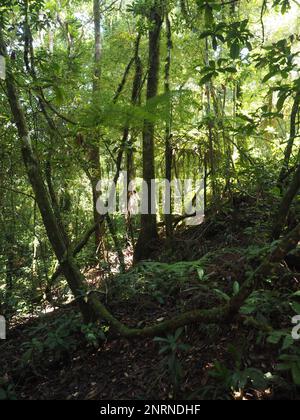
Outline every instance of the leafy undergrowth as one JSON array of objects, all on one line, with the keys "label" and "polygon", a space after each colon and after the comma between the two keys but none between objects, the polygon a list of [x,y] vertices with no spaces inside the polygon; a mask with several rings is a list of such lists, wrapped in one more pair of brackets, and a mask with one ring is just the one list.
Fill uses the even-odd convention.
[{"label": "leafy undergrowth", "polygon": [[[114,336],[105,323],[83,326],[72,304],[14,326],[9,333],[8,340],[1,345],[0,399],[165,399],[170,398],[193,399],[300,399],[300,343],[291,338],[291,317],[300,312],[299,291],[300,274],[283,262],[271,279],[267,277],[261,288],[250,296],[235,321],[227,325],[190,325],[167,336],[131,341]],[[261,213],[259,204],[249,199],[241,199],[234,210],[225,210],[209,218],[201,226],[187,229],[179,228],[176,234],[176,253],[167,249],[152,256],[156,260],[140,264],[125,274],[113,277],[100,291],[104,301],[115,316],[128,325],[140,327],[164,320],[191,308],[209,308],[222,304],[239,291],[247,273],[254,269],[269,250],[267,235],[269,230],[266,203]]]}]

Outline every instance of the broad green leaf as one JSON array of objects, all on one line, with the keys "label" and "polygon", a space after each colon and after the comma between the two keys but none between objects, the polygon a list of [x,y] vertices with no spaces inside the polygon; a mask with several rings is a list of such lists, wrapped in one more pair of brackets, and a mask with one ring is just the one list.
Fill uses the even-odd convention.
[{"label": "broad green leaf", "polygon": [[292,308],[297,315],[300,315],[300,303],[296,302],[293,302],[291,306],[292,306]]},{"label": "broad green leaf", "polygon": [[269,73],[263,78],[262,82],[264,83],[268,81],[270,79],[275,76],[276,72],[273,71]]},{"label": "broad green leaf", "polygon": [[182,333],[183,333],[184,329],[185,328],[180,327],[182,328],[178,328],[175,333],[174,338],[176,342]]},{"label": "broad green leaf", "polygon": [[204,278],[205,276],[205,273],[203,269],[202,268],[198,268],[197,271],[198,277],[201,282]]},{"label": "broad green leaf", "polygon": [[200,83],[201,85],[206,83],[210,81],[214,75],[215,73],[216,72],[211,72],[207,74],[201,78]]},{"label": "broad green leaf", "polygon": [[231,44],[230,49],[230,57],[233,59],[237,59],[239,57],[240,51],[240,45],[238,41],[235,41]]},{"label": "broad green leaf", "polygon": [[285,332],[281,331],[275,331],[269,335],[267,339],[267,342],[271,344],[278,344],[282,338],[285,334]]},{"label": "broad green leaf", "polygon": [[291,371],[292,371],[292,375],[294,383],[299,386],[300,386],[300,362],[296,363],[293,363]]},{"label": "broad green leaf", "polygon": [[280,95],[276,105],[278,113],[279,112],[282,110],[284,103],[287,98],[288,94],[289,93],[285,92]]},{"label": "broad green leaf", "polygon": [[233,291],[234,295],[237,295],[239,293],[240,289],[240,285],[236,280],[233,285]]},{"label": "broad green leaf", "polygon": [[237,73],[237,69],[234,67],[227,67],[224,69],[226,72],[233,73]]},{"label": "broad green leaf", "polygon": [[222,291],[218,289],[214,289],[214,292],[220,297],[227,302],[230,301],[230,296],[229,296],[225,293]]},{"label": "broad green leaf", "polygon": [[284,340],[283,343],[281,350],[283,351],[288,349],[289,348],[293,345],[294,345],[294,340],[291,335],[287,335]]}]

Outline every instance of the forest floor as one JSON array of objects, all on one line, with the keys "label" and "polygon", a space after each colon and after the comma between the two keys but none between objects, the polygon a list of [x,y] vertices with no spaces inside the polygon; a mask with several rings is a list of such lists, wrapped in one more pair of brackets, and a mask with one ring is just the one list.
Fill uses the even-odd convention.
[{"label": "forest floor", "polygon": [[[24,362],[24,351],[33,340],[43,344],[45,332],[41,325],[46,326],[47,334],[54,329],[61,318],[73,318],[75,311],[74,305],[67,305],[50,313],[19,322],[10,329],[8,339],[0,345],[1,357],[0,379],[13,384],[12,392],[20,399],[85,399],[89,400],[116,399],[217,399],[221,398],[242,399],[300,399],[300,393],[286,384],[284,380],[262,390],[248,384],[242,392],[231,392],[226,383],[234,373],[251,367],[263,372],[275,372],[279,349],[267,342],[265,337],[261,337],[259,331],[245,323],[244,317],[240,316],[231,325],[189,325],[182,334],[181,341],[189,345],[189,350],[176,353],[182,371],[176,375],[168,368],[166,354],[159,354],[159,343],[151,339],[129,340],[110,336],[98,346],[87,346],[86,341],[76,332],[76,346],[54,357],[51,352],[31,354],[30,363]],[[178,228],[175,237],[174,251],[158,249],[152,257],[162,263],[175,263],[179,261],[198,261],[205,258],[205,280],[211,292],[199,287],[199,272],[189,271],[183,284],[174,278],[175,286],[171,293],[162,292],[159,299],[144,291],[117,299],[117,292],[108,297],[107,305],[114,315],[128,325],[141,326],[160,321],[187,309],[212,307],[221,303],[222,297],[212,291],[216,289],[230,296],[234,284],[243,282],[246,272],[256,267],[261,259],[262,247],[266,246],[272,207],[268,216],[266,202],[246,197],[238,197],[234,203],[208,219],[198,227]],[[285,328],[290,322],[288,315],[277,309],[286,292],[286,282],[289,281],[289,290],[299,290],[300,274],[284,262],[278,269],[276,289],[271,285],[267,286],[272,296],[269,301],[261,302],[261,314],[265,320],[270,320],[274,328]],[[217,375],[211,375],[217,360],[219,368]],[[154,272],[153,278],[160,275]]]}]

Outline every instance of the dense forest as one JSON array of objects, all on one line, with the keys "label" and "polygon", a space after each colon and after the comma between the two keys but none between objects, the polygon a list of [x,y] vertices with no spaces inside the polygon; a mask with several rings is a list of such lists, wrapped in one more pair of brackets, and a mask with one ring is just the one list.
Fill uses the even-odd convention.
[{"label": "dense forest", "polygon": [[296,400],[300,398],[300,38],[300,2],[292,0],[0,0],[0,350],[0,400]]}]

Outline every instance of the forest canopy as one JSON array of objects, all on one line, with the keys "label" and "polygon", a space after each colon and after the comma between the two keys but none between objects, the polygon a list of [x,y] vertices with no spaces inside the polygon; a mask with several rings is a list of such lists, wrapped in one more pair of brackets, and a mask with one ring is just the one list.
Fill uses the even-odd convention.
[{"label": "forest canopy", "polygon": [[[32,385],[38,381],[42,399],[60,398],[65,399],[166,399],[262,399],[299,398],[300,374],[300,287],[300,163],[299,116],[300,94],[300,2],[293,0],[1,0],[0,11],[0,334],[4,362],[0,369],[0,399],[40,399]],[[115,357],[113,345],[137,368],[125,368],[126,386],[121,386],[117,378],[104,394],[102,375],[91,380],[94,362],[101,369],[110,369],[104,358]],[[53,379],[56,369],[63,370],[70,365],[64,392]],[[73,390],[72,369],[86,369],[78,391]],[[162,377],[150,362],[156,354]],[[53,384],[51,393],[41,381],[43,376]],[[139,355],[144,348],[151,373]],[[140,387],[133,386],[139,368],[144,373],[139,377]],[[202,371],[197,380],[193,362]],[[20,346],[22,357],[16,356]]]}]

